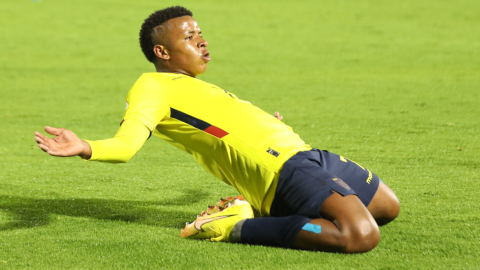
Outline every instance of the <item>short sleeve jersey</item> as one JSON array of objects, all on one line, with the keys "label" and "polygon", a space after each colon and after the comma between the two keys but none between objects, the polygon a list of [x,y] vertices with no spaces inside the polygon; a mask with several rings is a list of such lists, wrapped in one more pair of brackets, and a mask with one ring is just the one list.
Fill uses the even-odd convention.
[{"label": "short sleeve jersey", "polygon": [[248,102],[238,99],[235,95],[209,83],[184,75],[169,73],[146,73],[141,76],[129,92],[127,98],[127,109],[123,119],[134,119],[140,121],[155,135],[175,146],[191,154],[203,168],[226,183],[233,186],[263,215],[268,215],[275,192],[277,182],[283,163],[297,152],[311,150],[291,128],[276,118]]}]

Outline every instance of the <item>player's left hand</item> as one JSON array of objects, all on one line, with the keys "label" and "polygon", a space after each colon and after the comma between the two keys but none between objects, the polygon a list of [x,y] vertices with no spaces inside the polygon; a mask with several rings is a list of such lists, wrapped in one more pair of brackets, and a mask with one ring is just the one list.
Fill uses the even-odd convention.
[{"label": "player's left hand", "polygon": [[282,117],[278,111],[276,111],[274,115],[278,120],[283,120],[283,115]]}]

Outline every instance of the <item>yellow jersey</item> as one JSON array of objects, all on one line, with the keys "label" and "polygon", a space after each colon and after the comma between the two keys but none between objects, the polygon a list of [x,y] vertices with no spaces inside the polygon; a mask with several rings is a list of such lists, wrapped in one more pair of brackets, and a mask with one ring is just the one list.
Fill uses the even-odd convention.
[{"label": "yellow jersey", "polygon": [[[298,152],[311,150],[291,128],[270,114],[224,90],[214,85],[189,76],[171,73],[144,73],[127,94],[127,107],[124,117],[125,122],[141,122],[149,131],[173,145],[191,154],[203,168],[226,183],[233,186],[263,215],[268,216],[273,199],[280,171],[285,161]],[[95,151],[108,151],[104,147],[89,141],[92,148],[92,160],[108,161]],[[144,142],[139,142],[134,153],[139,149]]]}]

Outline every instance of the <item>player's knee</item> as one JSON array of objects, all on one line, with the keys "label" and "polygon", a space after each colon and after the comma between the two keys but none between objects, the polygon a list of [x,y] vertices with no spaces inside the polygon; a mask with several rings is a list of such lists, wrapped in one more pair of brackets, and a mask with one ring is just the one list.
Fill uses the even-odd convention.
[{"label": "player's knee", "polygon": [[378,244],[380,240],[380,232],[378,226],[375,222],[370,219],[363,219],[359,223],[348,226],[343,226],[342,230],[340,230],[340,234],[335,236],[335,244],[333,244],[328,248],[323,247],[323,241],[318,241],[318,247],[314,248],[316,250],[330,251],[334,252],[345,253],[362,253],[367,252],[375,248]]},{"label": "player's knee", "polygon": [[368,207],[369,211],[375,219],[378,225],[381,226],[386,224],[392,221],[399,215],[400,209],[400,204],[398,199],[392,189],[387,186],[386,184],[380,183],[377,193]]},{"label": "player's knee", "polygon": [[385,210],[382,216],[381,217],[376,219],[377,223],[381,226],[386,224],[392,221],[397,218],[400,212],[400,204],[398,198],[394,195],[389,197],[385,205]]},{"label": "player's knee", "polygon": [[389,217],[391,220],[389,221],[393,221],[399,215],[400,211],[400,203],[397,197],[395,196],[393,196],[391,200],[390,205]]},{"label": "player's knee", "polygon": [[343,253],[362,253],[367,252],[375,248],[378,244],[380,240],[380,232],[378,227],[376,223],[366,220],[350,228],[344,232],[343,247]]}]

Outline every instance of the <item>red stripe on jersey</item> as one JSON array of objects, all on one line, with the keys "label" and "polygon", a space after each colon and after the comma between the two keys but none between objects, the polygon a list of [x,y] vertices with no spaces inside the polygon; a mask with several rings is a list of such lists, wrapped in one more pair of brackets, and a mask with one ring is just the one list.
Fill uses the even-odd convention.
[{"label": "red stripe on jersey", "polygon": [[204,130],[204,131],[218,138],[222,138],[227,135],[229,134],[229,133],[215,126],[212,125],[205,129]]}]

